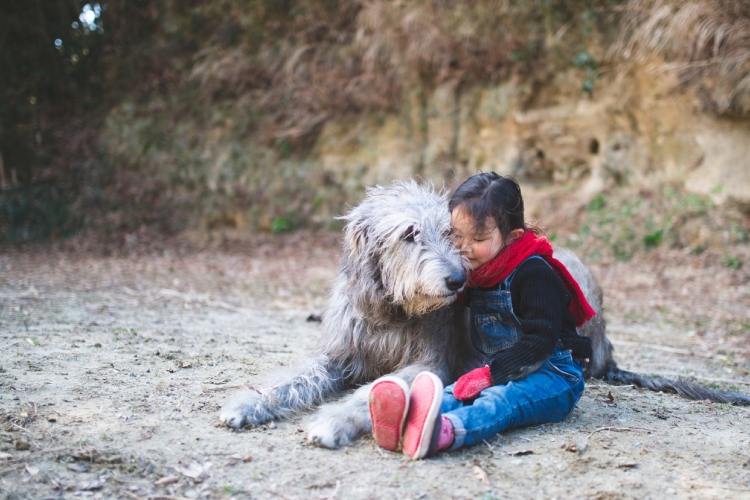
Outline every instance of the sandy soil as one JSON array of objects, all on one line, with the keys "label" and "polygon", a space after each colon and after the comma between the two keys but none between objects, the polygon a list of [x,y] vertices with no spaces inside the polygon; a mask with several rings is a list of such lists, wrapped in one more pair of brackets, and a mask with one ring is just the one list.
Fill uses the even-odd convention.
[{"label": "sandy soil", "polygon": [[[481,445],[417,462],[377,448],[369,435],[346,449],[331,451],[307,443],[303,428],[310,415],[234,432],[218,423],[218,409],[236,385],[257,383],[266,373],[292,364],[314,344],[320,325],[307,317],[321,312],[329,282],[336,272],[337,234],[300,234],[213,243],[201,248],[177,242],[144,253],[132,248],[125,256],[106,256],[69,245],[56,248],[36,247],[0,252],[0,498],[425,498],[750,498],[750,408],[683,400],[678,396],[590,382],[576,410],[562,423],[509,431]],[[597,265],[594,270],[604,285],[610,333],[621,367],[651,374],[694,377],[703,383],[750,394],[750,270],[723,267],[719,255],[694,256],[679,252],[652,252],[645,260]]]}]

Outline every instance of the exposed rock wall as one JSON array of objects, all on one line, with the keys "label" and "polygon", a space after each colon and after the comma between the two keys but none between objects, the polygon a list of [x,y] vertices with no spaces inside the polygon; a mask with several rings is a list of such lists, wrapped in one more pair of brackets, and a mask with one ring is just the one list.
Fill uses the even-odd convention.
[{"label": "exposed rock wall", "polygon": [[677,91],[668,73],[656,73],[657,65],[643,65],[626,73],[606,75],[597,81],[592,96],[581,91],[580,72],[573,70],[549,76],[545,81],[507,81],[495,87],[459,89],[449,83],[429,92],[414,89],[397,116],[367,117],[353,123],[327,123],[313,151],[314,162],[348,192],[360,186],[386,182],[416,174],[439,183],[462,180],[477,170],[493,170],[525,180],[575,184],[587,195],[615,186],[651,186],[668,181],[721,201],[731,197],[750,202],[750,120],[719,118],[703,113],[693,93]]}]

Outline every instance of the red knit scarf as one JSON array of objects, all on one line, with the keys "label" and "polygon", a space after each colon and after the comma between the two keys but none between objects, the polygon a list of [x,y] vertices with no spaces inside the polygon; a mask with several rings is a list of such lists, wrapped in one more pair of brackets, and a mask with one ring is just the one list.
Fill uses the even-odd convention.
[{"label": "red knit scarf", "polygon": [[570,310],[576,322],[576,326],[579,327],[594,316],[595,312],[586,299],[579,285],[562,263],[553,257],[553,247],[546,237],[540,237],[530,231],[526,231],[523,236],[506,247],[496,256],[471,273],[468,278],[467,286],[487,288],[497,285],[502,281],[519,265],[530,256],[537,255],[542,257],[558,275],[572,297]]}]

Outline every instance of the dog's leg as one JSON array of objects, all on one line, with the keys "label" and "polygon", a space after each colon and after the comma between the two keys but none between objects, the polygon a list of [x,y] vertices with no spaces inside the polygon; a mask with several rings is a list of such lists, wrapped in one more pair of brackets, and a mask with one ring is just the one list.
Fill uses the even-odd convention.
[{"label": "dog's leg", "polygon": [[362,434],[371,431],[371,426],[367,401],[370,384],[357,389],[352,395],[341,402],[327,404],[321,407],[307,426],[308,439],[315,443],[328,448],[336,448],[349,445]]},{"label": "dog's leg", "polygon": [[262,388],[258,390],[244,389],[237,393],[224,404],[219,419],[230,427],[239,428],[247,424],[258,424],[275,419],[287,417],[299,410],[308,408],[321,403],[328,394],[342,390],[346,386],[341,371],[333,368],[325,357],[303,359],[302,364],[305,368],[289,375],[267,388]]},{"label": "dog's leg", "polygon": [[[340,402],[327,404],[321,407],[311,420],[307,427],[308,439],[315,443],[328,448],[336,448],[349,445],[362,434],[371,432],[371,423],[368,402],[368,396],[371,384],[367,384],[357,389],[351,396]],[[424,365],[411,365],[399,371],[392,374],[404,379],[408,386],[421,371],[441,372],[437,368]]]}]

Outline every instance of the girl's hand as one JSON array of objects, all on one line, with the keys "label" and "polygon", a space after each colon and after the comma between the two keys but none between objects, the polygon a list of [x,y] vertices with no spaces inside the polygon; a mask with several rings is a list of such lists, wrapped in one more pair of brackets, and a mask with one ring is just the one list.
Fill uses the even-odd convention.
[{"label": "girl's hand", "polygon": [[460,377],[455,384],[453,390],[454,395],[458,400],[463,401],[474,399],[480,394],[482,390],[486,389],[494,385],[492,379],[489,367],[490,366],[486,365],[483,367],[475,369]]}]

